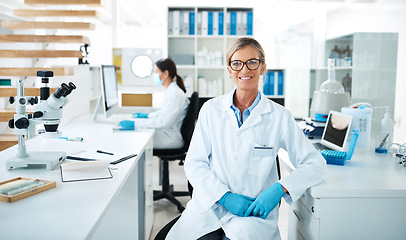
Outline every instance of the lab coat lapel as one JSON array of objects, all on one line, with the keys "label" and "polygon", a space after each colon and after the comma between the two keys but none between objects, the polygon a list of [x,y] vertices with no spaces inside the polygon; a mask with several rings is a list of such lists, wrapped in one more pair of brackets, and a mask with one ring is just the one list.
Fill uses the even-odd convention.
[{"label": "lab coat lapel", "polygon": [[247,119],[246,122],[243,123],[240,129],[242,130],[248,128],[252,127],[256,125],[262,121],[262,115],[268,113],[272,111],[271,105],[268,102],[268,100],[265,95],[261,93],[261,99],[253,110],[250,115]]},{"label": "lab coat lapel", "polygon": [[233,91],[225,96],[222,101],[221,106],[222,109],[224,114],[224,118],[237,130],[239,129],[238,125],[237,120],[234,113],[232,109],[230,108],[234,92],[234,89]]}]

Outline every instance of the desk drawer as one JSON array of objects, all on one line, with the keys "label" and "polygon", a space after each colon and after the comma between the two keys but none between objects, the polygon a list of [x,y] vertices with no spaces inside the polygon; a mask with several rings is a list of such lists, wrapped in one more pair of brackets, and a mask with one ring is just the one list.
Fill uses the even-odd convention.
[{"label": "desk drawer", "polygon": [[320,213],[320,199],[316,199],[311,196],[308,192],[309,191],[305,191],[301,198],[298,200],[302,202],[302,203],[307,209],[310,212],[317,218],[320,218],[319,211]]},{"label": "desk drawer", "polygon": [[297,238],[300,239],[302,238],[306,240],[318,240],[319,238],[319,227],[320,221],[319,219],[314,217],[312,213],[307,209],[301,201],[297,201],[294,205],[290,206],[293,213],[291,216],[292,216],[296,226],[298,234],[297,233]]}]

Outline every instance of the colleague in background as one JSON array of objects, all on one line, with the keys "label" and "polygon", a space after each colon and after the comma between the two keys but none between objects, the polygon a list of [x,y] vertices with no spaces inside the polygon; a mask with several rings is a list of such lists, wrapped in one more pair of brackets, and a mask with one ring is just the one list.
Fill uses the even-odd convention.
[{"label": "colleague in background", "polygon": [[[168,233],[167,239],[230,239],[235,240],[280,239],[278,225],[279,203],[282,197],[289,203],[298,200],[306,189],[321,182],[325,174],[326,162],[306,138],[288,110],[270,100],[257,89],[260,77],[266,70],[265,55],[261,46],[254,38],[240,38],[233,43],[226,56],[228,70],[237,88],[230,93],[207,101],[200,110],[199,116],[185,162],[185,173],[193,188],[193,195],[179,219]],[[287,176],[279,180],[277,171],[276,156],[281,147],[289,153],[290,161],[296,169]]]},{"label": "colleague in background", "polygon": [[155,68],[153,76],[154,83],[165,88],[165,90],[162,101],[161,108],[154,112],[148,113],[133,113],[134,120],[125,120],[120,122],[119,125],[126,130],[133,130],[137,127],[144,128],[152,128],[156,130],[153,141],[154,147],[158,149],[179,148],[183,146],[183,139],[180,132],[180,129],[188,107],[189,103],[188,97],[186,95],[186,89],[182,78],[177,73],[177,69],[175,63],[169,58],[159,60],[155,64]]}]

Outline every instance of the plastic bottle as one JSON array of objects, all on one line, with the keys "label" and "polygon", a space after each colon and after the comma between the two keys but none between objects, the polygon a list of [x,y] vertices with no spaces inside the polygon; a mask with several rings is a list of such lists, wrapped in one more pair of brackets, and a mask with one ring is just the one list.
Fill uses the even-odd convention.
[{"label": "plastic bottle", "polygon": [[388,134],[386,141],[388,147],[392,142],[393,140],[393,121],[390,117],[390,106],[385,106],[386,112],[381,122],[381,138],[384,139]]}]

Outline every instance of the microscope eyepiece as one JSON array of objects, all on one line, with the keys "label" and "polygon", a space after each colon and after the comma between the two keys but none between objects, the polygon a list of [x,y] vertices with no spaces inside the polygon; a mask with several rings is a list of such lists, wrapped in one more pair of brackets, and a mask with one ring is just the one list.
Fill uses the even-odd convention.
[{"label": "microscope eyepiece", "polygon": [[72,91],[72,90],[76,89],[76,86],[71,82],[69,82],[69,89],[63,96],[65,97],[71,93]]},{"label": "microscope eyepiece", "polygon": [[60,88],[57,89],[55,93],[55,97],[59,99],[61,97],[65,95],[67,91],[71,90],[70,89],[68,85],[64,83],[62,83]]}]

